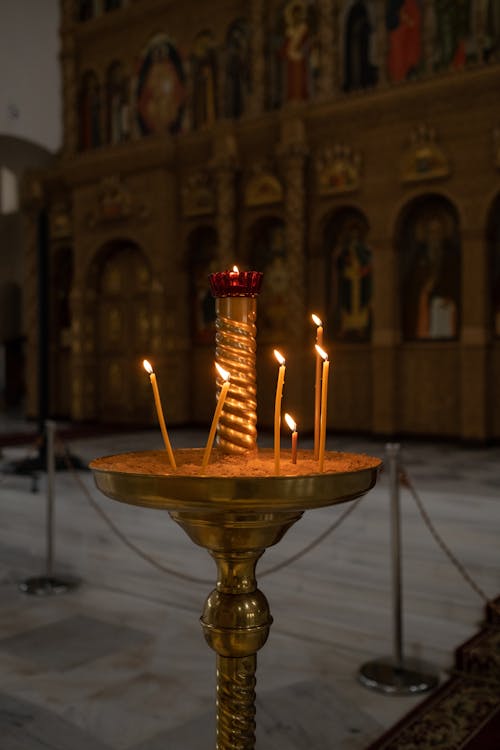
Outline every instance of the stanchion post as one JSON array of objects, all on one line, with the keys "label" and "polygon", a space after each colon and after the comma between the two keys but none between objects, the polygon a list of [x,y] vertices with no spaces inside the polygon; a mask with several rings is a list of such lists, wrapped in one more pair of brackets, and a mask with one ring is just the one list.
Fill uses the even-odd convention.
[{"label": "stanchion post", "polygon": [[54,577],[53,572],[54,550],[54,512],[56,459],[55,454],[55,443],[56,423],[51,420],[45,420],[45,444],[46,466],[46,521],[45,525],[46,537],[45,564],[45,575],[30,578],[20,583],[19,587],[21,591],[28,594],[41,596],[64,593],[76,586],[77,582]]},{"label": "stanchion post", "polygon": [[390,524],[391,534],[392,597],[393,621],[393,656],[380,658],[363,664],[358,673],[359,682],[366,687],[386,694],[399,695],[409,695],[424,692],[433,688],[438,684],[438,677],[435,668],[419,660],[405,658],[403,652],[403,617],[402,608],[403,596],[402,573],[401,517],[400,508],[400,443],[388,443],[385,447],[387,462],[390,492],[391,520]]},{"label": "stanchion post", "polygon": [[387,443],[386,450],[390,491],[391,513],[391,540],[392,576],[393,625],[394,651],[394,661],[396,665],[402,665],[403,657],[402,588],[401,539],[401,524],[399,482],[400,458],[400,445],[396,443]]},{"label": "stanchion post", "polygon": [[45,422],[46,444],[46,467],[47,471],[46,494],[46,578],[51,580],[53,572],[53,546],[54,502],[55,470],[55,422],[48,420]]}]

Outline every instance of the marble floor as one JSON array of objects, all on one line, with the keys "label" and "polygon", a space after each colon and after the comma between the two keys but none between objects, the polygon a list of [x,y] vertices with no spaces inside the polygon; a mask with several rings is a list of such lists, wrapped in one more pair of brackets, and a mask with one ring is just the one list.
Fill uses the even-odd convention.
[{"label": "marble floor", "polygon": [[[212,587],[214,565],[205,551],[194,546],[166,513],[117,504],[98,494],[89,472],[57,472],[55,519],[55,574],[80,580],[80,585],[68,594],[37,598],[19,593],[18,582],[45,573],[45,475],[41,474],[38,493],[33,493],[28,478],[3,473],[0,478],[0,748],[8,750],[213,750],[215,659],[205,643],[198,620],[206,594]],[[265,571],[310,543],[343,512],[345,506],[308,512],[259,563],[260,586],[270,601],[274,622],[268,642],[258,655],[257,749],[267,750],[361,750],[422,698],[382,696],[359,685],[355,676],[362,663],[391,653],[392,633],[388,478],[383,473],[376,487],[334,533],[299,560],[265,576]],[[457,445],[409,442],[402,443],[402,458],[438,530],[480,586],[492,597],[500,593],[500,556],[497,537],[500,526],[500,448],[468,449]],[[427,530],[410,495],[401,492],[403,555],[405,655],[428,661],[443,677],[452,663],[453,649],[476,631],[482,615],[482,603],[450,563]],[[161,446],[157,431],[111,435],[71,441],[70,451],[85,461],[104,454]],[[162,565],[200,579],[192,584],[159,570],[136,555],[116,537],[88,501],[81,482],[125,535]],[[332,435],[327,447],[384,456],[384,443]],[[206,435],[187,430],[171,431],[173,447],[202,445]],[[26,455],[26,447],[3,448],[3,464]]]}]

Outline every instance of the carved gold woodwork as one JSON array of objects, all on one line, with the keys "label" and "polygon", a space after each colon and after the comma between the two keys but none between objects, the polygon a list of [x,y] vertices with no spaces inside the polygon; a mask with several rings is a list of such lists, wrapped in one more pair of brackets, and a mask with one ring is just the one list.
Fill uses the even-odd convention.
[{"label": "carved gold woodwork", "polygon": [[94,208],[87,212],[85,219],[85,228],[93,229],[100,225],[105,225],[117,223],[133,218],[144,220],[150,216],[150,209],[146,203],[141,200],[134,198],[129,188],[121,180],[118,176],[111,176],[103,179],[99,184]]},{"label": "carved gold woodwork", "polygon": [[244,200],[246,206],[251,207],[270,205],[282,202],[284,195],[283,186],[278,178],[263,162],[259,162],[253,169],[245,187]]},{"label": "carved gold woodwork", "polygon": [[403,157],[401,166],[402,182],[409,183],[438,179],[446,177],[451,173],[449,161],[443,150],[437,141],[437,135],[435,129],[424,123],[412,132],[410,139],[410,144]]},{"label": "carved gold woodwork", "polygon": [[216,210],[216,198],[214,192],[214,187],[212,177],[208,171],[200,171],[188,176],[183,185],[182,190],[182,208],[184,217],[190,217],[205,216],[214,214]]},{"label": "carved gold woodwork", "polygon": [[361,165],[362,161],[360,153],[355,151],[349,146],[345,144],[337,144],[332,147],[328,146],[317,155],[315,164],[316,170],[317,191],[320,196],[348,194],[356,191],[360,185]]}]

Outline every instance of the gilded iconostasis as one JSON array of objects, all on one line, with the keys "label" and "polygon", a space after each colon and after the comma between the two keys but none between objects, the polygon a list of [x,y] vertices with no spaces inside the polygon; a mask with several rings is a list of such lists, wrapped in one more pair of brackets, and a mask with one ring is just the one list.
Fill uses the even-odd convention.
[{"label": "gilded iconostasis", "polygon": [[[208,273],[237,263],[263,271],[265,280],[259,300],[258,338],[260,380],[275,377],[266,355],[274,344],[300,353],[296,376],[290,375],[289,392],[308,428],[310,373],[306,363],[311,333],[310,312],[319,313],[336,356],[331,428],[372,432],[453,435],[480,439],[500,434],[500,410],[488,409],[487,399],[500,372],[500,155],[499,63],[500,57],[500,0],[307,0],[228,2],[221,8],[194,0],[181,6],[149,0],[64,0],[62,32],[65,142],[57,170],[43,179],[52,253],[65,261],[53,280],[59,302],[52,320],[62,343],[53,351],[54,370],[62,380],[72,372],[72,394],[62,398],[53,386],[54,410],[74,419],[150,421],[145,385],[132,367],[140,354],[154,356],[167,373],[165,388],[178,424],[207,420],[213,400],[201,374],[212,366],[215,307],[206,283]],[[260,421],[268,422],[265,396]]]}]

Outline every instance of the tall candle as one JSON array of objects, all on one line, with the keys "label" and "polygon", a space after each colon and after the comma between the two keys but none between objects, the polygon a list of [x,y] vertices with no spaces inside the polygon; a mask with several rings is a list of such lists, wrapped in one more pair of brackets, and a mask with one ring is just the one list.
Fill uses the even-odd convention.
[{"label": "tall candle", "polygon": [[219,394],[215,411],[208,439],[203,457],[202,466],[204,468],[208,465],[218,423],[226,398],[230,385],[230,374],[217,363],[216,362],[216,367],[221,377],[224,381]]},{"label": "tall candle", "polygon": [[320,426],[319,460],[319,469],[321,473],[323,471],[326,440],[327,403],[328,391],[329,362],[327,353],[320,347],[316,344],[316,349],[323,360],[322,371],[321,405]]},{"label": "tall candle", "polygon": [[297,453],[298,441],[297,424],[290,415],[291,414],[285,413],[285,420],[289,427],[292,432],[292,436],[291,459],[293,464],[297,464]]},{"label": "tall candle", "polygon": [[285,360],[281,353],[275,349],[274,354],[280,366],[279,368],[277,384],[275,400],[274,425],[274,450],[275,472],[277,476],[280,472],[280,436],[281,414],[281,406],[283,387],[285,375]]},{"label": "tall candle", "polygon": [[143,364],[144,368],[149,374],[151,384],[153,392],[157,414],[164,443],[171,466],[174,470],[177,468],[174,456],[169,439],[167,430],[163,414],[162,406],[158,388],[156,376],[150,363],[144,359]]},{"label": "tall candle", "polygon": [[[314,457],[317,461],[319,457],[320,421],[321,387],[321,372],[322,362],[321,357],[317,351],[316,353],[315,384],[314,426]],[[317,327],[316,336],[316,345],[323,347],[323,325],[321,320],[317,315],[313,314],[311,315],[313,322]]]}]

